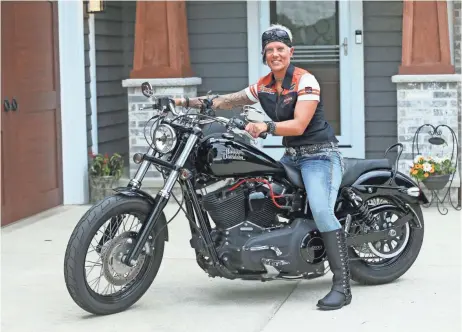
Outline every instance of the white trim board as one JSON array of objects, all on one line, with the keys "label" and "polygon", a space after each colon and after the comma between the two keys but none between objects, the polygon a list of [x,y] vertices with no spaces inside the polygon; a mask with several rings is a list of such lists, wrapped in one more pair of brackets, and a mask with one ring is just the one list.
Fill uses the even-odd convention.
[{"label": "white trim board", "polygon": [[63,204],[85,204],[88,200],[88,184],[87,155],[85,83],[84,40],[83,12],[84,8],[82,1],[69,1],[59,0],[58,5],[59,49],[60,77],[62,145],[63,188]]},{"label": "white trim board", "polygon": [[453,0],[448,0],[450,1],[446,1],[447,8],[448,24],[449,42],[450,48],[451,64],[453,65],[455,64],[454,49],[454,23],[455,25],[454,18],[454,5]]},{"label": "white trim board", "polygon": [[[339,3],[347,13],[346,20],[342,21],[343,31],[340,39],[343,43],[344,37],[348,38],[348,57],[344,59],[341,74],[349,77],[342,82],[348,86],[341,85],[341,103],[344,108],[341,113],[342,129],[346,134],[339,137],[340,144],[353,146],[350,148],[341,148],[345,157],[365,158],[365,124],[364,85],[364,41],[363,18],[363,1],[343,1]],[[270,9],[268,0],[247,1],[248,59],[249,85],[254,83],[269,72],[269,68],[261,62],[261,34],[270,24]],[[267,153],[278,160],[282,155],[283,149],[273,149],[265,149]],[[355,44],[355,30],[363,31],[362,43]],[[259,147],[264,149],[261,140],[259,140]]]},{"label": "white trim board", "polygon": [[93,153],[98,154],[98,134],[97,111],[97,97],[96,74],[96,57],[95,34],[95,14],[91,13],[88,18],[89,34],[88,36],[89,40],[89,52],[90,68],[89,66],[90,74],[90,94],[91,116],[91,125],[92,149]]}]

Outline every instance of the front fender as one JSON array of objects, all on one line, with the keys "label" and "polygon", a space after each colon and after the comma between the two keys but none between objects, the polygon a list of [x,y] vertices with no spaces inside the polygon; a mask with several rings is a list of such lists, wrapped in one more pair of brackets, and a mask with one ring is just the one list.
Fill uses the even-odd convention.
[{"label": "front fender", "polygon": [[[148,193],[140,189],[131,187],[119,187],[114,189],[113,190],[119,195],[121,195],[131,197],[138,197],[143,199],[147,201],[153,206],[155,206],[157,200]],[[165,216],[164,212],[162,212],[163,217],[159,221],[161,228],[165,233],[164,240],[168,242],[169,240],[169,234]]]},{"label": "front fender", "polygon": [[[358,190],[366,195],[371,194],[371,196],[376,196],[378,191],[385,196],[397,196],[408,202],[422,204],[427,204],[429,203],[428,199],[417,183],[407,175],[401,172],[397,172],[394,183],[388,185],[393,175],[391,170],[374,170],[363,174],[353,183],[352,187]],[[417,197],[409,195],[406,190],[411,188],[416,188],[420,191]],[[401,187],[401,189],[397,189],[396,187]]]}]

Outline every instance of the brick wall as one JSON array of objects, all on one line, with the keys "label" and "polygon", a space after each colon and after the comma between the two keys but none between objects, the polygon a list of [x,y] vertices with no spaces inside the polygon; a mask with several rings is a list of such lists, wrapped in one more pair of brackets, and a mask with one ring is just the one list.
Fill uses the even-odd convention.
[{"label": "brick wall", "polygon": [[[398,89],[398,138],[405,148],[401,157],[400,170],[405,170],[406,160],[411,160],[413,138],[416,131],[420,126],[427,123],[435,126],[443,124],[448,125],[457,133],[457,120],[458,116],[457,103],[457,83],[452,82],[450,83],[444,82],[432,83],[418,82],[416,83],[399,83],[397,87]],[[430,136],[428,134],[431,128],[427,127],[420,132],[419,137],[419,149],[422,154],[440,154],[442,149],[437,146],[433,146],[426,142]],[[442,137],[449,140],[449,131],[443,129]]]},{"label": "brick wall", "polygon": [[[461,28],[462,4],[461,0],[454,0],[453,5],[453,21],[454,27],[453,31],[454,51],[454,60],[455,70],[457,74],[461,74]],[[458,118],[458,129],[459,151],[459,165],[462,164],[462,148],[460,147],[462,139],[462,121],[461,106],[462,108],[461,99],[461,84],[459,81],[458,88],[458,107],[459,111]]]},{"label": "brick wall", "polygon": [[[398,112],[397,116],[398,122],[398,141],[404,145],[404,149],[400,159],[399,170],[405,174],[409,174],[409,164],[412,160],[413,144],[414,135],[419,127],[425,124],[430,124],[436,127],[439,125],[447,125],[458,135],[458,119],[460,115],[459,107],[460,83],[456,82],[401,82],[397,83]],[[419,149],[419,153],[426,156],[451,157],[452,149],[452,135],[449,129],[445,127],[441,127],[437,130],[441,132],[441,137],[445,139],[448,144],[441,146],[435,146],[428,143],[428,139],[432,136],[428,133],[433,129],[427,126],[420,130],[418,140],[414,145],[414,157],[417,153],[417,142]],[[458,189],[451,190],[452,202],[457,202],[457,195]],[[459,178],[456,174],[452,187],[459,187]],[[454,163],[456,160],[456,148],[454,151]],[[440,194],[444,195],[445,191]]]},{"label": "brick wall", "polygon": [[[177,79],[168,79],[138,80],[130,79],[123,81],[123,86],[127,88],[128,98],[129,140],[129,177],[133,178],[139,166],[133,162],[132,156],[136,153],[146,153],[149,148],[148,142],[152,143],[151,128],[154,122],[152,121],[145,125],[157,112],[148,110],[140,110],[140,108],[149,106],[149,100],[142,94],[140,86],[142,82],[149,81],[153,87],[154,92],[154,96],[169,96],[173,98],[186,96],[193,97],[197,95],[197,85],[201,83],[201,79],[197,78],[181,78]],[[152,166],[145,175],[145,180],[153,180],[161,178],[161,174]]]}]

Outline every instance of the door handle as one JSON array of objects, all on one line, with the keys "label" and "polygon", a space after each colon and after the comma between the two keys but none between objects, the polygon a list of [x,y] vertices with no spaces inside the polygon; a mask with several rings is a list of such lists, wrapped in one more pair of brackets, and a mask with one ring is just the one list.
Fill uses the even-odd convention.
[{"label": "door handle", "polygon": [[11,109],[14,111],[16,111],[18,106],[18,104],[15,98],[13,98],[11,105]]},{"label": "door handle", "polygon": [[3,104],[4,108],[4,111],[7,112],[11,109],[11,106],[8,100],[9,99],[5,99]]},{"label": "door handle", "polygon": [[346,56],[348,53],[348,40],[345,36],[344,41],[342,44],[342,45],[344,49],[344,55]]}]

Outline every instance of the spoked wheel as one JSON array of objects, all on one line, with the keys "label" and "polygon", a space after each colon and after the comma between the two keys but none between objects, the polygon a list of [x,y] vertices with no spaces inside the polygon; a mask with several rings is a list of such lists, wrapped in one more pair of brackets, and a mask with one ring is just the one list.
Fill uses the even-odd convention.
[{"label": "spoked wheel", "polygon": [[119,196],[114,196],[107,198],[89,210],[78,223],[70,239],[66,252],[64,265],[65,279],[68,290],[74,301],[85,310],[94,314],[111,314],[125,310],[139,300],[149,287],[157,274],[163,255],[166,230],[160,225],[165,225],[165,220],[157,224],[136,263],[132,268],[122,263],[122,257],[127,254],[134,245],[134,241],[144,221],[152,208],[148,202],[139,198]]},{"label": "spoked wheel", "polygon": [[[388,239],[371,242],[349,248],[351,279],[363,284],[375,285],[389,283],[401,277],[412,265],[415,261],[420,251],[422,245],[424,233],[424,222],[422,212],[419,205],[411,205],[411,207],[421,222],[422,228],[420,229],[410,226],[410,221],[396,230],[390,230],[390,236]],[[371,230],[384,230],[392,228],[395,221],[405,215],[397,209],[391,208],[374,214],[374,222],[371,226]],[[374,198],[366,203],[370,206],[373,206],[390,203],[384,199],[380,198]],[[356,233],[361,231],[359,226],[350,230]]]},{"label": "spoked wheel", "polygon": [[[409,240],[410,230],[409,224],[407,223],[397,230],[390,230],[391,238],[368,243],[368,248],[371,253],[377,257],[389,262],[394,258],[397,258],[404,250]],[[400,218],[404,214],[393,211],[384,211],[377,214],[375,219],[375,223],[372,228],[376,231],[386,230],[392,228],[395,221]]]},{"label": "spoked wheel", "polygon": [[[136,264],[132,268],[122,263],[122,259],[134,246],[134,240],[141,225],[139,216],[128,214],[115,216],[109,220],[97,231],[87,252],[85,264],[86,280],[87,286],[91,288],[96,294],[103,295],[117,295],[129,289],[140,273],[147,265],[146,255],[151,253],[155,249],[149,241],[145,247]],[[130,227],[127,231],[127,221]]]}]

